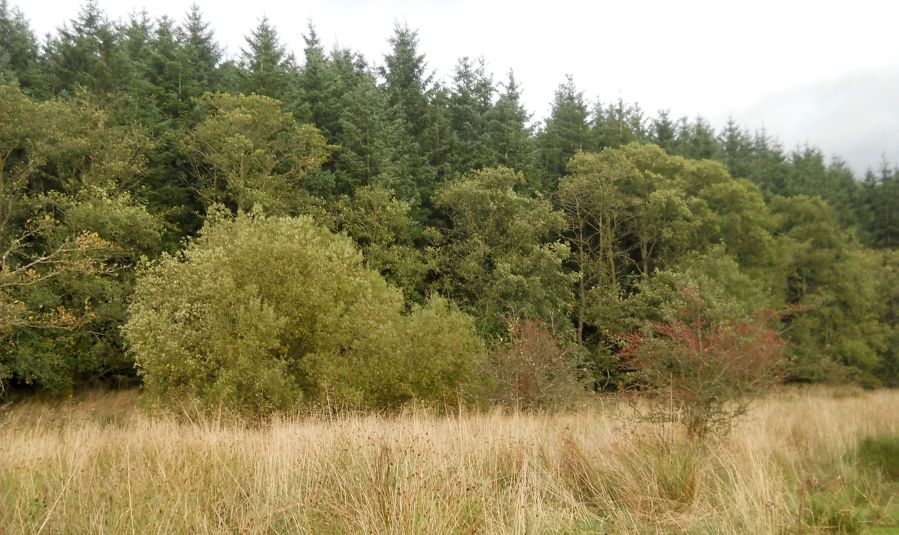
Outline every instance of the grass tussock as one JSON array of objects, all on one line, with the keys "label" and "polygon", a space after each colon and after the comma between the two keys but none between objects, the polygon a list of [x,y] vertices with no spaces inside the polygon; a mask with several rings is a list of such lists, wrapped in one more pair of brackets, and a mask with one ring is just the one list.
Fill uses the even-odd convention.
[{"label": "grass tussock", "polygon": [[687,440],[676,429],[628,421],[626,409],[610,402],[568,413],[532,414],[493,412],[442,417],[414,411],[397,416],[378,416],[277,418],[264,425],[244,425],[212,419],[188,422],[135,411],[136,393],[105,394],[57,406],[29,402],[0,410],[0,533],[468,533],[889,533],[899,522],[894,450],[899,436],[899,391],[877,391],[842,397],[825,390],[791,391],[771,395],[728,435],[699,442]]}]

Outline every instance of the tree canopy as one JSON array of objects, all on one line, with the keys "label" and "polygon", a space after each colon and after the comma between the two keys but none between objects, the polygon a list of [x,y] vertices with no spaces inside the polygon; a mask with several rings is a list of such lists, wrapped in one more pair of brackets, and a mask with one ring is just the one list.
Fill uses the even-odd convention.
[{"label": "tree canopy", "polygon": [[[775,330],[786,360],[779,381],[852,381],[868,386],[899,384],[899,280],[899,169],[888,163],[859,177],[843,162],[807,145],[788,151],[767,131],[749,131],[732,120],[718,130],[704,118],[647,113],[637,102],[590,100],[570,76],[561,82],[545,118],[535,118],[521,103],[522,88],[511,71],[497,80],[484,58],[460,58],[444,80],[422,51],[417,31],[403,24],[393,28],[384,58],[368,58],[345,48],[325,49],[312,23],[303,28],[304,50],[289,51],[272,19],[253,22],[237,55],[229,56],[196,5],[178,19],[138,13],[123,21],[112,20],[92,1],[45,39],[36,36],[21,12],[2,0],[0,16],[0,396],[13,391],[65,393],[86,386],[140,384],[160,401],[173,394],[261,413],[329,400],[359,407],[396,407],[411,401],[447,406],[479,397],[537,403],[577,389],[645,388],[669,349],[693,356],[669,335],[695,327],[696,340],[715,339],[724,349],[742,329],[767,338]],[[537,395],[534,385],[545,385],[553,394]]]}]

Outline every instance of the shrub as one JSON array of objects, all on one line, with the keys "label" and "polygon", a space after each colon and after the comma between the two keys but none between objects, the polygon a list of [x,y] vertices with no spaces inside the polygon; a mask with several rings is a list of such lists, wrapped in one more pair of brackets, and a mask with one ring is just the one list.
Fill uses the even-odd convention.
[{"label": "shrub", "polygon": [[146,268],[140,276],[125,333],[150,397],[166,404],[187,395],[209,408],[221,405],[256,415],[294,407],[302,400],[365,407],[392,407],[411,400],[446,404],[472,378],[474,362],[483,351],[469,319],[438,298],[404,316],[402,293],[362,263],[362,257],[349,237],[332,234],[306,217],[276,218],[242,214],[234,218],[213,214],[200,237],[190,242],[182,253],[166,256]]},{"label": "shrub", "polygon": [[512,320],[510,327],[510,340],[495,352],[493,370],[494,392],[493,397],[496,402],[526,409],[558,406],[584,393],[584,387],[578,380],[576,366],[577,362],[575,350],[571,347],[566,347],[543,322],[536,320]]},{"label": "shrub", "polygon": [[691,436],[700,436],[711,430],[728,428],[732,419],[745,413],[750,397],[764,392],[779,380],[783,370],[784,358],[782,352],[784,343],[778,332],[770,327],[774,314],[758,314],[748,319],[724,321],[709,314],[693,288],[686,288],[683,292],[686,305],[680,309],[675,319],[662,322],[650,322],[645,330],[626,336],[624,355],[637,375],[639,383],[656,396],[656,405],[651,416],[657,419],[682,422]]}]

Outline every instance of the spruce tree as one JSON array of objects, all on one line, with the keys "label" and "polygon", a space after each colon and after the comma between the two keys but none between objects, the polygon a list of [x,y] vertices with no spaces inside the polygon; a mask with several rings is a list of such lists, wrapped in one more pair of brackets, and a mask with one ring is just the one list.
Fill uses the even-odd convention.
[{"label": "spruce tree", "polygon": [[53,95],[64,94],[73,94],[78,86],[82,86],[99,95],[109,95],[128,86],[131,81],[131,65],[126,51],[122,45],[122,36],[115,26],[110,22],[94,0],[90,0],[82,7],[78,17],[58,30],[56,36],[51,37],[45,48],[44,58],[46,91]]},{"label": "spruce tree", "polygon": [[719,141],[721,148],[720,156],[723,162],[734,177],[745,178],[751,176],[751,169],[752,145],[750,137],[737,125],[733,118],[729,118],[728,122],[719,137]]},{"label": "spruce tree", "polygon": [[22,12],[17,8],[10,11],[7,0],[0,0],[0,84],[15,81],[27,92],[32,92],[37,83],[39,52],[38,42]]},{"label": "spruce tree", "polygon": [[459,60],[455,68],[452,87],[449,96],[447,115],[452,132],[452,151],[449,157],[449,162],[454,176],[458,176],[471,170],[481,169],[495,161],[496,157],[492,153],[488,138],[489,134],[487,124],[492,106],[495,89],[491,76],[486,71],[483,59],[473,62],[467,57]]},{"label": "spruce tree", "polygon": [[588,120],[589,116],[588,108],[582,92],[578,91],[571,76],[567,76],[565,83],[561,84],[556,92],[550,116],[545,120],[545,126],[538,136],[539,162],[541,169],[541,178],[544,190],[554,190],[560,177],[566,173],[566,167],[571,157],[579,151],[591,151]]},{"label": "spruce tree", "polygon": [[651,122],[650,132],[648,137],[650,141],[663,149],[670,154],[675,154],[677,142],[676,135],[676,126],[670,117],[670,112],[667,110],[660,110],[655,118]]},{"label": "spruce tree", "polygon": [[444,149],[439,146],[443,131],[439,124],[440,114],[431,103],[431,97],[438,98],[438,89],[434,87],[431,75],[426,74],[427,67],[424,56],[418,52],[418,33],[405,26],[397,25],[390,40],[391,52],[384,58],[385,64],[381,69],[388,104],[392,117],[393,126],[397,129],[400,144],[393,160],[400,163],[405,173],[396,177],[396,190],[399,200],[411,202],[416,219],[420,220],[429,218],[430,196],[437,182],[438,170],[433,163],[441,161],[439,152]]},{"label": "spruce tree", "polygon": [[246,39],[246,47],[241,50],[239,65],[241,73],[241,90],[247,94],[253,93],[270,97],[281,101],[290,107],[294,104],[295,95],[292,89],[292,77],[295,73],[293,56],[287,53],[278,36],[275,28],[266,17],[263,17],[257,26]]},{"label": "spruce tree", "polygon": [[179,60],[181,64],[181,78],[180,91],[183,101],[188,102],[208,91],[215,91],[220,89],[221,79],[218,69],[222,60],[222,50],[215,40],[213,33],[209,28],[209,24],[205,22],[198,6],[193,4],[187,14],[184,22],[178,30],[177,36],[180,46]]},{"label": "spruce tree", "polygon": [[514,73],[510,70],[507,81],[503,85],[503,91],[489,112],[487,118],[488,140],[492,154],[495,160],[494,165],[507,167],[524,173],[527,178],[534,167],[534,149],[530,122],[531,116],[521,102],[521,91],[514,77]]}]

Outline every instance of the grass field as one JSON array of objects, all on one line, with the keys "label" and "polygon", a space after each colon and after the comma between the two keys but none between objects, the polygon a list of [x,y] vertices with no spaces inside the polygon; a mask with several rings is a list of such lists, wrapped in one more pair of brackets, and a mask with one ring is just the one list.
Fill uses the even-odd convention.
[{"label": "grass field", "polygon": [[656,424],[633,424],[624,407],[609,399],[570,413],[533,415],[496,412],[440,417],[417,411],[397,416],[296,417],[256,426],[228,424],[209,418],[191,421],[149,416],[136,409],[136,392],[98,394],[68,403],[20,403],[0,410],[0,533],[517,533],[899,533],[899,420],[899,391],[852,392],[814,389],[781,391],[760,402],[730,434],[697,443]]}]

